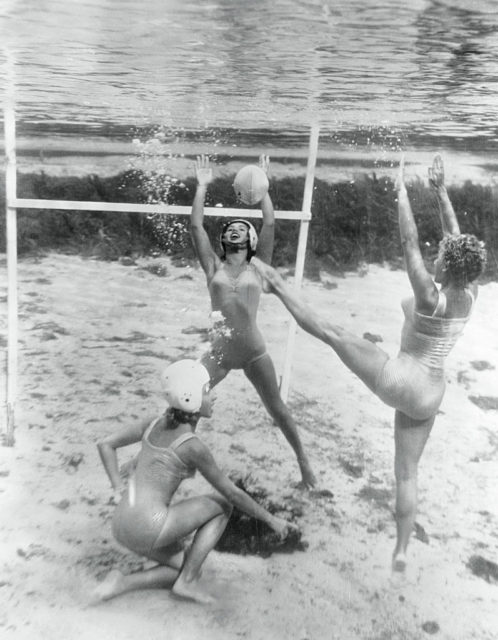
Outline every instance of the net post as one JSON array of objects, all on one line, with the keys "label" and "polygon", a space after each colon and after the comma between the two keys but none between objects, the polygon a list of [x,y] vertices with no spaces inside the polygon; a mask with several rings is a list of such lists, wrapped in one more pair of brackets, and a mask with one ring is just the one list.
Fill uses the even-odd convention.
[{"label": "net post", "polygon": [[[306,250],[311,212],[311,206],[313,194],[314,180],[319,138],[319,129],[318,125],[314,125],[310,131],[308,159],[302,207],[303,218],[301,219],[300,226],[296,260],[294,283],[294,288],[298,291],[301,287],[303,278]],[[280,394],[285,403],[287,400],[289,391],[292,365],[296,336],[297,324],[294,318],[291,318],[289,324],[286,350],[284,363],[280,386]]]},{"label": "net post", "polygon": [[7,446],[14,446],[15,411],[17,396],[18,344],[18,302],[17,279],[17,211],[14,204],[16,197],[17,186],[16,165],[16,128],[14,102],[12,93],[8,93],[4,106],[5,167],[6,193],[6,228],[7,262],[7,294],[8,306],[7,317],[8,327],[7,350],[6,383],[6,418],[4,430],[2,434],[2,445]]}]

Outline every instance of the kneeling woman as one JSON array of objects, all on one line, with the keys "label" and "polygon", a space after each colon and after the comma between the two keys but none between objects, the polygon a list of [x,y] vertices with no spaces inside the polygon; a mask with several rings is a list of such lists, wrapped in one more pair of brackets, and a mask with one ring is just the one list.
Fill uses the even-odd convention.
[{"label": "kneeling woman", "polygon": [[[232,483],[219,468],[208,448],[194,432],[200,417],[211,417],[214,398],[208,388],[209,374],[202,364],[191,360],[181,360],[168,367],[162,377],[169,406],[165,413],[152,421],[148,420],[137,426],[127,428],[99,443],[98,448],[104,466],[114,490],[123,493],[114,515],[112,525],[113,534],[117,541],[129,549],[158,563],[154,568],[127,575],[113,570],[94,591],[94,601],[109,599],[127,591],[150,588],[167,588],[179,596],[202,602],[208,602],[212,599],[199,587],[198,580],[202,564],[219,539],[227,524],[234,505],[243,512],[264,522],[283,538],[295,525],[273,516]],[[173,497],[183,479],[193,476],[197,469],[222,496],[205,495],[181,500],[172,504]],[[139,441],[143,444],[138,455],[135,470],[126,490],[122,487],[116,449]],[[184,554],[182,540],[191,533],[195,533],[191,547]]]}]

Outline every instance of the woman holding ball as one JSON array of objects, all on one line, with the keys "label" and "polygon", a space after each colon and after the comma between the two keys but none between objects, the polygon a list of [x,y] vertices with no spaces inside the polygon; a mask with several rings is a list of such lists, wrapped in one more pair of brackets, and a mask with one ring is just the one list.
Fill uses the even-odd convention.
[{"label": "woman holding ball", "polygon": [[308,488],[315,485],[316,480],[300,440],[295,423],[280,395],[275,369],[256,321],[261,291],[261,279],[250,262],[254,254],[266,263],[271,263],[274,241],[274,213],[266,176],[270,159],[262,154],[259,167],[245,168],[236,175],[234,187],[239,199],[248,204],[260,203],[263,216],[263,222],[259,237],[251,223],[243,219],[235,219],[224,224],[220,236],[222,256],[218,256],[211,245],[208,235],[203,225],[204,205],[207,188],[213,176],[207,156],[198,156],[196,166],[197,187],[191,213],[191,233],[196,254],[206,275],[213,311],[222,314],[225,330],[217,334],[208,353],[203,357],[202,362],[210,374],[211,386],[218,384],[233,369],[242,369],[260,396],[267,410],[281,430],[296,454],[302,477],[302,484]]}]

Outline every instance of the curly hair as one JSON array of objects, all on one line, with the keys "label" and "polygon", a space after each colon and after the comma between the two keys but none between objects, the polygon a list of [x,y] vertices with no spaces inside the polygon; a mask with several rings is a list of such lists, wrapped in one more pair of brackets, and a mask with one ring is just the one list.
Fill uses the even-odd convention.
[{"label": "curly hair", "polygon": [[439,254],[442,259],[444,269],[455,283],[462,285],[468,284],[478,278],[485,268],[486,260],[486,251],[484,242],[478,240],[476,236],[472,234],[461,234],[457,235],[449,235],[444,237],[439,246]]}]

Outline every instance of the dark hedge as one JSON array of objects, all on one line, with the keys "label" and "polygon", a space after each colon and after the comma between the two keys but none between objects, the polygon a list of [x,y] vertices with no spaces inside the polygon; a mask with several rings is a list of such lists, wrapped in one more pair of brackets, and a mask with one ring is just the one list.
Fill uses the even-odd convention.
[{"label": "dark hedge", "polygon": [[[315,180],[306,262],[307,276],[317,275],[319,268],[338,270],[354,268],[361,262],[399,264],[402,254],[397,225],[396,203],[392,180],[367,174],[353,181],[330,184],[320,180]],[[180,253],[192,258],[193,251],[188,232],[188,219],[184,216],[156,216],[152,218],[143,215],[99,212],[20,210],[18,214],[18,250],[20,255],[35,251],[54,250],[92,255],[109,260],[161,251],[173,255]],[[81,177],[56,177],[45,174],[18,174],[18,196],[25,198],[145,203],[150,199],[150,179],[136,171],[128,171],[112,177],[101,178],[96,175]],[[486,277],[496,279],[498,275],[498,208],[496,195],[491,187],[466,182],[463,186],[449,187],[449,192],[463,231],[475,234],[487,244],[489,256]],[[434,257],[441,234],[434,194],[420,180],[407,186],[418,227],[421,245],[429,262]],[[301,209],[305,178],[284,178],[271,181],[271,196],[276,210],[296,210]],[[277,220],[274,265],[288,265],[295,262],[299,225],[294,221]],[[210,184],[206,204],[237,207],[231,176],[216,179]],[[195,190],[195,179],[189,178],[170,187],[168,197],[169,204],[191,205]],[[206,217],[206,229],[215,244],[223,218]],[[5,252],[5,216],[1,216],[0,250]],[[0,205],[5,211],[5,193],[3,179],[0,186]]]}]

